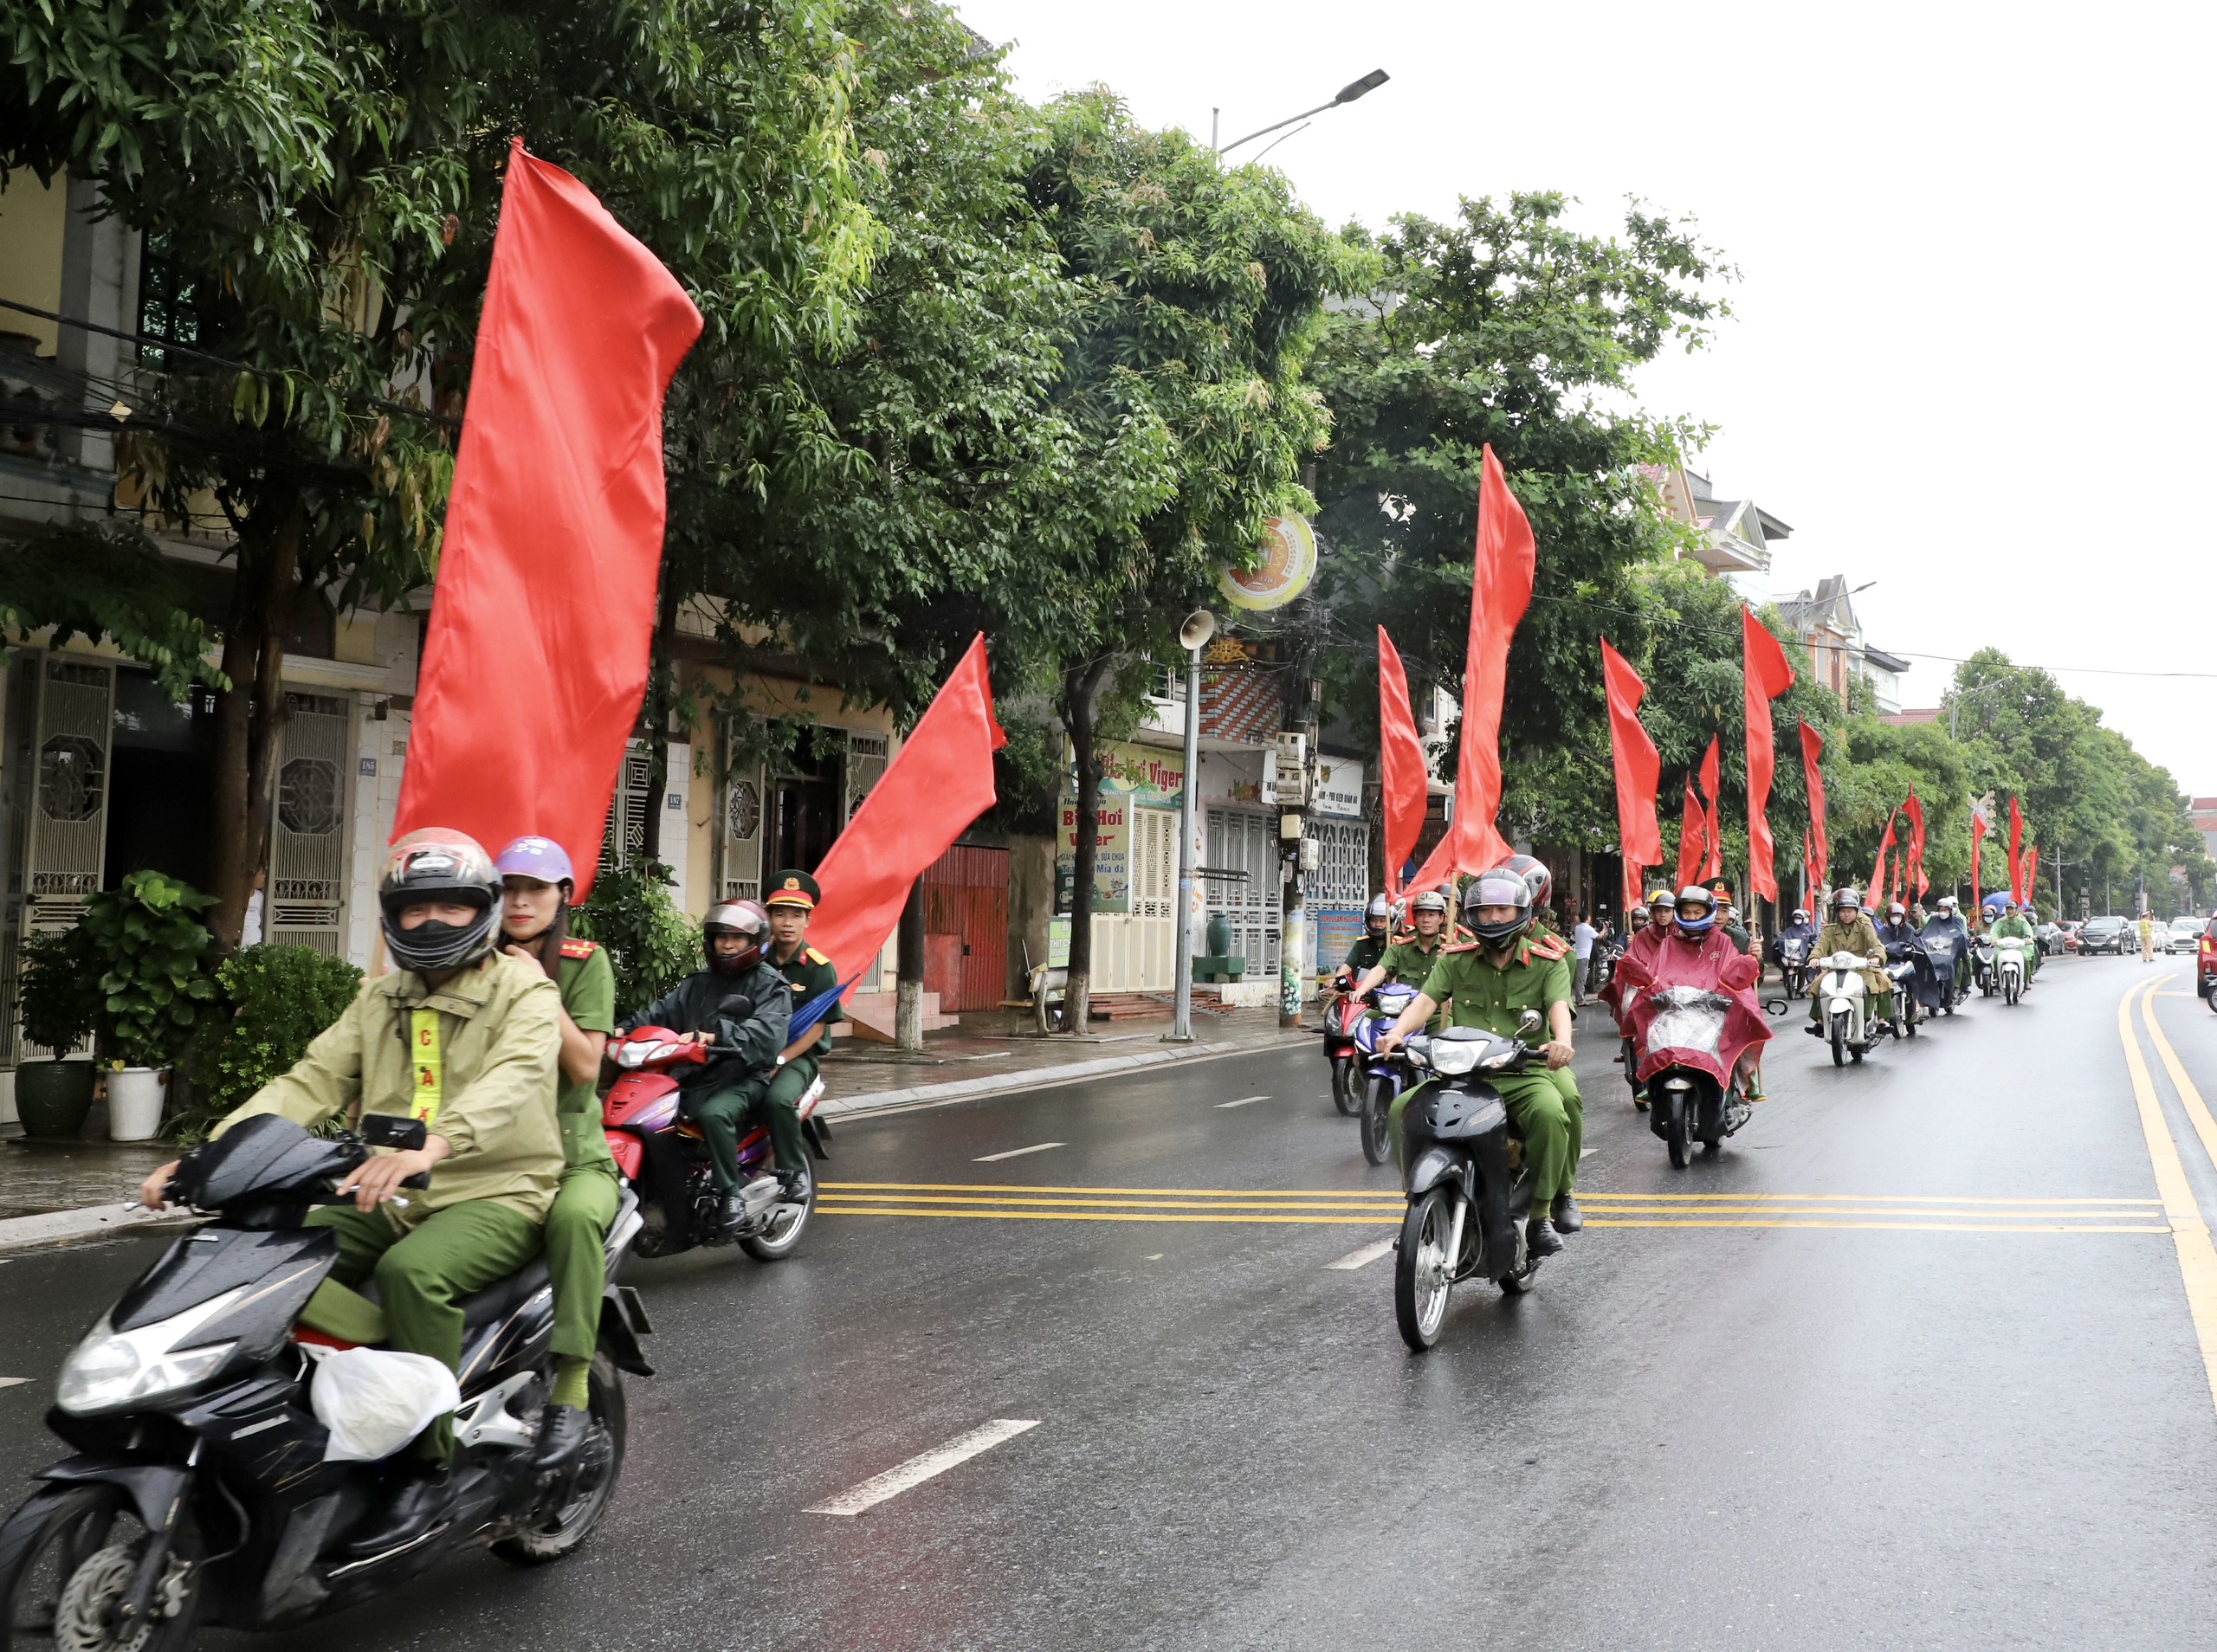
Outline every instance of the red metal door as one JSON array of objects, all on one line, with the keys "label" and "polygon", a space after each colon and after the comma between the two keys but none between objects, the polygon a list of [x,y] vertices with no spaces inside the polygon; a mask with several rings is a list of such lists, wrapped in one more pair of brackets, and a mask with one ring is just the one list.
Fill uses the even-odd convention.
[{"label": "red metal door", "polygon": [[941,993],[940,1008],[956,1013],[997,1008],[1006,991],[1009,855],[1005,849],[959,845],[951,849],[926,872],[923,881],[927,955],[927,989]]}]

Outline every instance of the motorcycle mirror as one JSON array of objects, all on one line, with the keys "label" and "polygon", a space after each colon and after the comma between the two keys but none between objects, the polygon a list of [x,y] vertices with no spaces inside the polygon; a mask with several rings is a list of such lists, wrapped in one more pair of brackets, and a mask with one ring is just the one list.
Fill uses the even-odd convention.
[{"label": "motorcycle mirror", "polygon": [[428,1127],[424,1121],[415,1118],[370,1113],[365,1113],[360,1119],[360,1134],[365,1143],[371,1146],[407,1151],[421,1151],[428,1140]]},{"label": "motorcycle mirror", "polygon": [[1542,1029],[1545,1023],[1537,1010],[1527,1008],[1519,1018],[1517,1036],[1522,1039]]},{"label": "motorcycle mirror", "polygon": [[720,1016],[734,1020],[746,1020],[752,1017],[756,1007],[753,999],[743,993],[734,993],[725,997],[720,1001],[717,1012]]}]

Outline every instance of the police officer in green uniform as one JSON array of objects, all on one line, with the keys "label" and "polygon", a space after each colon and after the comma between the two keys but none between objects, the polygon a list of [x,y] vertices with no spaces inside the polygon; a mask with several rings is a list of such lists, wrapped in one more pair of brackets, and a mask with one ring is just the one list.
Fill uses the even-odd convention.
[{"label": "police officer in green uniform", "polygon": [[555,980],[561,999],[557,1108],[565,1165],[544,1229],[545,1251],[554,1292],[556,1376],[534,1457],[545,1472],[565,1467],[583,1448],[590,1434],[589,1373],[598,1339],[605,1280],[605,1241],[620,1204],[621,1177],[606,1142],[597,1084],[607,1038],[615,1028],[616,980],[608,956],[595,942],[566,934],[575,885],[572,863],[561,846],[545,837],[527,835],[507,844],[494,862],[501,879],[501,949]]},{"label": "police officer in green uniform", "polygon": [[805,935],[822,891],[811,875],[796,869],[775,874],[764,900],[770,917],[772,939],[765,960],[782,974],[792,988],[792,1019],[807,1019],[828,994],[833,1000],[801,1034],[792,1038],[779,1055],[762,1103],[781,1172],[786,1170],[789,1149],[797,1170],[805,1165],[805,1145],[797,1106],[820,1071],[820,1049],[843,1015],[836,997],[839,986],[837,967],[826,955],[806,945]]},{"label": "police officer in green uniform", "polygon": [[[1381,1050],[1395,1048],[1445,1005],[1455,1027],[1480,1027],[1500,1036],[1515,1036],[1525,1010],[1539,1011],[1548,1028],[1545,1071],[1500,1075],[1490,1081],[1503,1100],[1534,1177],[1533,1204],[1526,1236],[1535,1255],[1555,1255],[1562,1248],[1559,1232],[1577,1232],[1583,1225],[1573,1189],[1582,1140],[1582,1102],[1570,1065],[1574,1056],[1570,952],[1560,937],[1531,932],[1536,913],[1544,907],[1548,881],[1543,867],[1525,872],[1502,867],[1480,876],[1468,902],[1477,940],[1445,947],[1419,996],[1380,1042]],[[1397,1097],[1390,1127],[1396,1144],[1401,1141],[1399,1113],[1420,1086]]]},{"label": "police officer in green uniform", "polygon": [[1359,980],[1377,965],[1390,943],[1392,907],[1383,893],[1373,896],[1367,908],[1365,933],[1354,943],[1342,963],[1341,972]]},{"label": "police officer in green uniform", "polygon": [[[1410,910],[1411,928],[1396,934],[1374,966],[1359,979],[1354,990],[1359,997],[1387,979],[1421,988],[1448,942],[1446,937],[1447,903],[1444,894],[1429,890],[1412,900]],[[1430,1030],[1436,1031],[1445,1024],[1443,1016],[1434,1016]]]}]

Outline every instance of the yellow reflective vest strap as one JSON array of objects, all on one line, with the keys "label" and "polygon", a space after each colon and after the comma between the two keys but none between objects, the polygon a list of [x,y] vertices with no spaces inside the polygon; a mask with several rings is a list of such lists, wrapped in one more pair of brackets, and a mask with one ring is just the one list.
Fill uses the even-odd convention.
[{"label": "yellow reflective vest strap", "polygon": [[416,1008],[410,1012],[410,1043],[413,1075],[413,1087],[410,1108],[410,1117],[430,1126],[436,1123],[443,1100],[443,1068],[440,1014],[436,1009]]}]

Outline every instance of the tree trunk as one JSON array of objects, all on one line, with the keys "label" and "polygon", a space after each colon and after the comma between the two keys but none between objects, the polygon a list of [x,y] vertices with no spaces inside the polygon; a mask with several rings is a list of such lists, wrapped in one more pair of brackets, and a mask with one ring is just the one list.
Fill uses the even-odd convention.
[{"label": "tree trunk", "polygon": [[921,879],[911,888],[896,931],[896,978],[895,1046],[903,1051],[920,1051],[923,1049],[921,1000],[926,965],[925,919]]},{"label": "tree trunk", "polygon": [[643,711],[649,761],[648,797],[642,855],[645,861],[663,861],[662,825],[668,782],[669,732],[675,694],[674,644],[678,600],[675,584],[666,566],[658,605],[650,679]]},{"label": "tree trunk", "polygon": [[1089,1028],[1092,908],[1097,855],[1098,809],[1101,775],[1096,755],[1094,717],[1100,687],[1110,663],[1104,658],[1063,673],[1063,717],[1072,743],[1076,791],[1074,860],[1066,1001],[1070,1031],[1082,1036]]},{"label": "tree trunk", "polygon": [[305,521],[303,508],[296,499],[284,507],[275,531],[264,545],[242,547],[230,622],[226,629],[221,664],[231,687],[217,696],[212,828],[215,906],[209,919],[218,948],[228,952],[239,945],[255,881],[267,857],[278,743],[288,710],[282,687],[284,636],[291,610]]}]

